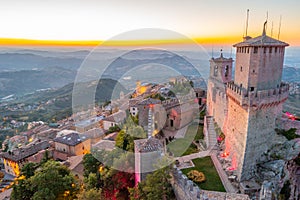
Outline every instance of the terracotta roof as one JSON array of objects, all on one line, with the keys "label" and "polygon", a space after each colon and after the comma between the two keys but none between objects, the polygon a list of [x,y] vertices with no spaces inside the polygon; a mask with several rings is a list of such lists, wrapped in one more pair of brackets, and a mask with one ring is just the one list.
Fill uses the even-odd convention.
[{"label": "terracotta roof", "polygon": [[290,45],[286,43],[270,37],[266,35],[262,35],[260,36],[246,40],[242,42],[238,43],[232,46],[236,47],[251,46],[281,46],[285,47]]},{"label": "terracotta roof", "polygon": [[44,141],[39,143],[31,145],[32,146],[17,149],[12,152],[5,152],[1,154],[1,157],[17,162],[23,159],[33,155],[37,153],[42,150],[46,149],[50,147],[50,145],[48,141]]},{"label": "terracotta roof", "polygon": [[72,132],[74,133],[71,133],[67,135],[55,138],[54,141],[60,143],[65,144],[71,146],[75,146],[80,143],[88,139],[85,135],[80,135],[80,134],[76,132]]}]

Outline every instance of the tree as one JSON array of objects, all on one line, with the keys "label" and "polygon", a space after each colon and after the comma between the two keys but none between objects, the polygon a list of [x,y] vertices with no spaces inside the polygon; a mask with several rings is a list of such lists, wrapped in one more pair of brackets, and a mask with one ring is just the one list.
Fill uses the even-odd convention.
[{"label": "tree", "polygon": [[95,173],[95,175],[98,171],[99,167],[101,164],[101,162],[96,158],[95,157],[95,156],[89,153],[90,154],[85,154],[83,158],[84,174],[85,177],[88,177],[90,173]]},{"label": "tree", "polygon": [[90,173],[87,178],[84,178],[85,189],[86,188],[88,190],[94,188],[99,188],[98,185],[98,179],[97,174],[94,173]]},{"label": "tree", "polygon": [[78,200],[99,200],[103,199],[102,196],[101,189],[92,188],[88,190],[84,190],[77,195]]},{"label": "tree", "polygon": [[39,165],[35,163],[27,163],[22,167],[21,171],[21,175],[23,175],[27,178],[29,178],[34,175],[34,173],[36,169]]},{"label": "tree", "polygon": [[169,174],[170,172],[170,167],[168,166],[164,167],[157,170],[153,173],[148,175],[147,176],[145,180],[139,183],[137,187],[129,189],[130,195],[130,199],[133,200],[137,199],[142,200],[162,199],[163,200],[171,199],[175,199],[172,187],[170,183],[170,178],[171,178]]},{"label": "tree", "polygon": [[118,134],[116,138],[116,147],[120,148],[124,150],[133,152],[134,150],[134,139],[133,137],[126,133],[124,129],[122,129]]},{"label": "tree", "polygon": [[26,200],[30,200],[34,193],[31,189],[30,186],[30,182],[26,179],[22,179],[24,180],[18,180],[13,186],[13,190],[11,194],[11,200],[21,200],[19,199]]},{"label": "tree", "polygon": [[79,187],[77,181],[68,168],[53,160],[49,160],[34,171],[34,176],[32,173],[33,165],[28,165],[22,172],[28,176],[22,176],[18,179],[13,187],[11,198],[16,200],[23,199],[25,200],[30,199],[36,200],[41,199],[51,200],[64,198],[65,199],[74,199],[76,196]]}]

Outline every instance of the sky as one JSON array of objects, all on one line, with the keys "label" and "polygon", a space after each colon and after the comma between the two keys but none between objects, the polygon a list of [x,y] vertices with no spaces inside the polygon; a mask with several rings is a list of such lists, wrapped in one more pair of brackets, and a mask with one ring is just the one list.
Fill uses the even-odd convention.
[{"label": "sky", "polygon": [[[271,35],[271,28],[273,22],[273,37],[277,39],[279,27],[280,15],[282,15],[282,21],[280,39],[285,41],[293,45],[300,45],[300,0],[250,0],[190,0],[186,1],[180,0],[69,0],[28,0],[24,1],[14,0],[0,0],[0,44],[17,42],[22,43],[22,41],[13,39],[24,39],[54,41],[104,41],[124,32],[144,28],[157,28],[166,29],[174,31],[203,43],[230,43],[240,41],[245,32],[246,10],[250,9],[248,35],[253,36],[257,36],[261,34],[264,21],[266,20],[268,11],[268,34]],[[7,40],[9,38],[14,40]]]}]

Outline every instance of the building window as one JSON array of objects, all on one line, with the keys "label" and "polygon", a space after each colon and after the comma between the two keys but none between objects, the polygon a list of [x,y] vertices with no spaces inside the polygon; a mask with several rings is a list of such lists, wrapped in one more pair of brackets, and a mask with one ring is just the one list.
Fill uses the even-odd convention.
[{"label": "building window", "polygon": [[82,150],[84,150],[84,146],[82,146]]},{"label": "building window", "polygon": [[215,66],[214,71],[214,76],[217,76],[218,70],[218,66]]},{"label": "building window", "polygon": [[258,47],[254,47],[254,52],[255,54],[258,53]]},{"label": "building window", "polygon": [[249,54],[250,48],[248,46],[247,51],[248,55]]},{"label": "building window", "polygon": [[243,71],[243,67],[241,65],[240,69],[241,73]]},{"label": "building window", "polygon": [[132,109],[133,110],[135,110],[134,106]]},{"label": "building window", "polygon": [[264,55],[266,53],[267,49],[266,47],[262,48],[264,49]]},{"label": "building window", "polygon": [[255,73],[255,70],[253,70],[253,73]]},{"label": "building window", "polygon": [[272,47],[269,47],[269,53],[272,53]]},{"label": "building window", "polygon": [[250,87],[250,91],[254,91],[254,87]]},{"label": "building window", "polygon": [[275,47],[275,53],[277,53],[277,49],[279,48]]},{"label": "building window", "polygon": [[133,112],[132,115],[135,115],[135,112]]},{"label": "building window", "polygon": [[229,74],[228,70],[229,72],[229,66],[227,64],[225,68],[225,74],[224,72],[225,77],[228,77],[228,72]]}]

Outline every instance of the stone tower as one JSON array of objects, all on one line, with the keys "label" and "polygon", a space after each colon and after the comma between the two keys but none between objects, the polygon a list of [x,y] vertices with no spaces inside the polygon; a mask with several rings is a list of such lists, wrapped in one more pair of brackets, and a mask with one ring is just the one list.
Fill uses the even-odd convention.
[{"label": "stone tower", "polygon": [[236,47],[236,63],[234,81],[227,83],[226,91],[228,99],[228,108],[226,129],[225,133],[226,137],[225,141],[226,153],[229,154],[232,160],[232,165],[231,169],[236,170],[237,177],[239,181],[244,181],[252,178],[256,169],[256,164],[262,154],[269,149],[275,134],[275,120],[277,116],[281,115],[283,102],[287,99],[289,87],[281,81],[285,48],[288,44],[267,36],[265,31],[266,23],[265,23],[262,35],[254,38],[249,37],[245,37],[244,41],[233,46]]},{"label": "stone tower", "polygon": [[226,88],[226,84],[232,80],[232,68],[233,58],[224,58],[222,52],[219,58],[211,58],[210,63],[210,73],[208,81],[207,105],[207,114],[210,116],[214,116],[214,119],[224,132],[227,112],[227,105]]}]

